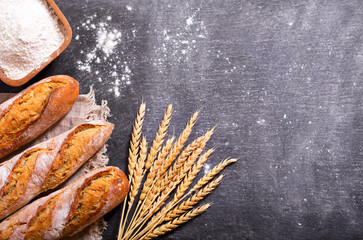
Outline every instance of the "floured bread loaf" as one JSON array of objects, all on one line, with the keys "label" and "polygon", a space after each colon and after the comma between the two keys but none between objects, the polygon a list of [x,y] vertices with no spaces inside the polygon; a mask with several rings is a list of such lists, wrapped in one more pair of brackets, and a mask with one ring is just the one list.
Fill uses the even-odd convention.
[{"label": "floured bread loaf", "polygon": [[15,96],[0,105],[0,158],[10,153],[18,148],[34,139],[66,114],[70,109],[78,98],[79,90],[78,82],[69,76],[61,75],[44,79],[32,85]]},{"label": "floured bread loaf", "polygon": [[85,175],[70,185],[47,196],[39,199],[28,205],[0,223],[0,240],[11,239],[57,239],[77,233],[122,202],[129,190],[129,183],[124,173],[118,167],[103,167],[95,170]]},{"label": "floured bread loaf", "polygon": [[0,165],[0,219],[4,218],[25,205],[33,198],[41,193],[58,186],[69,177],[84,163],[103,146],[110,136],[114,125],[101,120],[97,120],[79,125],[68,131],[54,138],[39,144],[26,150],[20,154],[5,162]]}]

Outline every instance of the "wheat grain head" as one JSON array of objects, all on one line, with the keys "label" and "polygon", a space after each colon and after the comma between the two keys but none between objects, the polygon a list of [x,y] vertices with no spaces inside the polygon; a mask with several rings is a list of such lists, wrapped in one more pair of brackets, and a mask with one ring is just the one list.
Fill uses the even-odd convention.
[{"label": "wheat grain head", "polygon": [[150,149],[150,151],[147,160],[146,159],[145,169],[148,170],[151,166],[152,165],[154,160],[157,155],[164,140],[164,138],[170,122],[172,113],[172,105],[170,104],[167,109],[165,113],[162,121],[157,132],[154,140]]},{"label": "wheat grain head", "polygon": [[140,238],[146,240],[158,237],[178,227],[182,224],[192,219],[206,211],[210,206],[212,204],[208,203],[207,203],[184,214],[178,218],[177,218],[158,227],[154,228],[151,232],[147,233],[144,237]]},{"label": "wheat grain head", "polygon": [[139,108],[134,124],[130,142],[129,155],[128,162],[129,162],[128,166],[129,176],[129,182],[132,179],[135,167],[136,167],[137,157],[139,149],[140,140],[142,127],[144,119],[146,104],[142,103]]}]

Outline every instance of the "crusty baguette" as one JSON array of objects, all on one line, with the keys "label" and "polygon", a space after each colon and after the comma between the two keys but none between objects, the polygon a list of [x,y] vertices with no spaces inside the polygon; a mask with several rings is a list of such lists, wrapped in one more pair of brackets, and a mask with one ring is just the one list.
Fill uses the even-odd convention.
[{"label": "crusty baguette", "polygon": [[32,85],[12,98],[4,102],[0,106],[0,158],[1,158],[25,144],[29,142],[39,135],[52,125],[67,113],[78,98],[79,90],[78,82],[69,76],[61,75],[46,78]]},{"label": "crusty baguette", "polygon": [[101,120],[97,120],[79,125],[72,129],[54,138],[39,144],[26,150],[20,154],[5,162],[0,165],[0,219],[4,218],[28,203],[32,199],[40,193],[54,188],[63,182],[69,177],[86,161],[97,151],[101,148],[110,136],[114,125]]},{"label": "crusty baguette", "polygon": [[34,239],[38,240],[45,239],[58,239],[66,236],[70,236],[80,231],[115,207],[123,201],[129,189],[129,184],[126,176],[118,167],[104,167],[95,170],[85,175],[70,185],[47,196],[39,199],[31,203],[0,223],[0,240],[11,239]]}]

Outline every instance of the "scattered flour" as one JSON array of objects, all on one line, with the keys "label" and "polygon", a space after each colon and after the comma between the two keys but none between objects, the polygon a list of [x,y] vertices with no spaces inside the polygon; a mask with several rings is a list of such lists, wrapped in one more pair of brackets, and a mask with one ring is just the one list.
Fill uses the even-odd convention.
[{"label": "scattered flour", "polygon": [[208,173],[209,172],[211,168],[210,164],[206,163],[203,168],[204,168],[204,175]]},{"label": "scattered flour", "polygon": [[24,0],[20,1],[14,0],[0,0],[0,30],[1,34],[0,41],[0,67],[7,76],[12,79],[20,79],[24,77],[34,69],[38,68],[41,64],[49,59],[50,55],[62,45],[65,39],[65,31],[64,26],[60,24],[58,19],[45,0]]},{"label": "scattered flour", "polygon": [[192,16],[188,18],[187,18],[186,22],[187,26],[189,26],[193,24],[193,17]]},{"label": "scattered flour", "polygon": [[[92,37],[95,42],[93,46],[86,46],[85,51],[81,51],[82,59],[77,61],[77,67],[79,70],[95,74],[95,75],[99,82],[108,82],[112,81],[109,91],[114,93],[115,97],[121,96],[121,89],[123,85],[130,85],[132,73],[127,61],[125,61],[121,58],[123,53],[120,49],[120,45],[122,42],[123,36],[122,31],[112,25],[112,16],[107,16],[102,19],[97,18],[96,13],[85,20],[78,29],[81,27],[85,30],[90,32]],[[82,41],[82,36],[77,35],[74,40]],[[86,40],[85,45],[93,41]],[[102,79],[102,76],[107,76],[107,79]]]},{"label": "scattered flour", "polygon": [[261,118],[258,118],[257,122],[256,120],[257,124],[262,125],[264,125],[266,122],[266,120]]},{"label": "scattered flour", "polygon": [[199,42],[203,40],[208,34],[208,33],[203,21],[195,18],[200,9],[198,8],[191,16],[185,19],[185,25],[178,28],[172,29],[154,30],[157,36],[157,38],[163,40],[157,43],[154,47],[154,51],[153,66],[157,68],[158,72],[163,73],[170,65],[188,62],[192,56],[198,52]]},{"label": "scattered flour", "polygon": [[[157,39],[160,39],[154,47],[154,52],[152,60],[152,63],[159,73],[163,73],[172,66],[178,66],[181,64],[187,64],[192,63],[194,56],[205,49],[203,42],[209,37],[209,33],[203,19],[198,18],[198,14],[201,9],[196,7],[196,10],[184,20],[184,24],[177,28],[171,28],[173,29],[165,28],[160,31],[160,28],[154,30]],[[228,55],[218,50],[212,48],[203,53],[208,55],[212,59],[218,58],[224,60],[224,73],[229,74],[235,71],[236,69]]]}]

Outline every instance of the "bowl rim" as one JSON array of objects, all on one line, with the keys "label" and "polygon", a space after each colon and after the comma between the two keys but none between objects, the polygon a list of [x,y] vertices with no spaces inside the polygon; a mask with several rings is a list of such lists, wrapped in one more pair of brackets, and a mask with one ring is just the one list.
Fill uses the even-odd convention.
[{"label": "bowl rim", "polygon": [[54,1],[55,0],[46,0],[50,7],[58,18],[65,28],[65,39],[61,46],[57,49],[38,67],[34,69],[25,76],[23,78],[17,79],[13,79],[9,78],[0,68],[0,80],[1,80],[8,85],[13,86],[15,87],[20,86],[26,83],[30,80],[56,58],[68,47],[72,39],[72,30],[70,24]]}]

